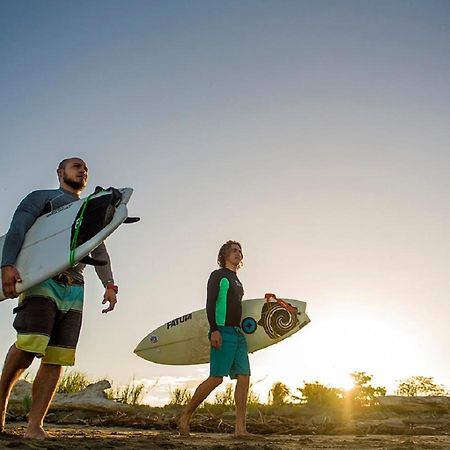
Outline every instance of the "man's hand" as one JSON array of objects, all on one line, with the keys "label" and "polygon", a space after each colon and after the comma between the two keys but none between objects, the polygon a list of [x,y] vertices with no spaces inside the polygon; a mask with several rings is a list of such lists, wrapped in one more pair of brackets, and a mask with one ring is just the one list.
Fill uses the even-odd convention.
[{"label": "man's hand", "polygon": [[218,349],[221,347],[222,343],[222,338],[221,333],[217,330],[213,332],[212,331],[210,339],[211,345],[213,348]]},{"label": "man's hand", "polygon": [[14,266],[5,266],[1,268],[2,272],[2,286],[4,295],[8,298],[12,298],[17,297],[16,286],[16,282],[22,282],[21,276],[17,270]]},{"label": "man's hand", "polygon": [[115,306],[117,302],[117,295],[114,289],[107,287],[105,291],[104,297],[102,303],[103,304],[105,304],[109,302],[109,306],[105,309],[102,310],[102,313],[107,313],[113,310],[114,310]]}]

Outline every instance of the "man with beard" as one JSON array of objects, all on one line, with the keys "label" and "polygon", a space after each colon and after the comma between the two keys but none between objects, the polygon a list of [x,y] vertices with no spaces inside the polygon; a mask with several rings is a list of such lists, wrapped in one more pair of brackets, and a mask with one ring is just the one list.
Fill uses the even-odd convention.
[{"label": "man with beard", "polygon": [[[33,383],[32,392],[32,403],[25,438],[36,439],[43,439],[47,436],[43,428],[43,421],[55,392],[63,366],[73,366],[75,361],[75,351],[81,327],[84,282],[83,275],[85,264],[80,263],[22,293],[19,298],[19,306],[13,311],[17,314],[13,325],[17,332],[17,339],[7,354],[0,380],[0,406],[1,432],[4,431],[6,412],[9,396],[15,383],[36,357],[41,359],[40,366]],[[22,200],[15,213],[5,240],[1,265],[3,290],[6,297],[13,298],[17,296],[15,285],[21,282],[21,277],[15,266],[26,233],[38,217],[77,200],[87,183],[88,169],[85,162],[81,158],[73,157],[62,160],[57,169],[59,189],[34,191]],[[108,307],[101,312],[106,313],[113,310],[116,304],[118,288],[114,284],[110,261],[105,245],[103,243],[90,254],[94,259],[108,261],[105,266],[96,266],[97,274],[105,288],[103,304],[109,303]]]}]

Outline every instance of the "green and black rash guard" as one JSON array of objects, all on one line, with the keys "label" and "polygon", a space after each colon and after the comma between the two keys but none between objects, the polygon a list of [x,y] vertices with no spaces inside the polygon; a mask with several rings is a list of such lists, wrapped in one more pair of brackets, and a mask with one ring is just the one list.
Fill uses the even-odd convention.
[{"label": "green and black rash guard", "polygon": [[222,268],[212,272],[208,281],[207,288],[207,295],[206,310],[211,332],[216,331],[219,326],[240,326],[242,311],[242,298],[244,294],[244,290],[242,285],[237,276],[236,272],[226,268]]}]

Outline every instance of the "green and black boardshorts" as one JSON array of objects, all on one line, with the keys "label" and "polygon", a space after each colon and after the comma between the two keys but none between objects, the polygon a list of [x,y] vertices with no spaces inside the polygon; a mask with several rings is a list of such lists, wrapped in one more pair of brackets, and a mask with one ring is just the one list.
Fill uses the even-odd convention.
[{"label": "green and black boardshorts", "polygon": [[84,286],[79,284],[66,284],[50,279],[22,293],[19,298],[19,306],[13,310],[17,313],[13,325],[17,332],[16,347],[21,350],[36,354],[44,363],[65,366],[72,366],[75,362],[75,352],[81,328],[84,291]]}]

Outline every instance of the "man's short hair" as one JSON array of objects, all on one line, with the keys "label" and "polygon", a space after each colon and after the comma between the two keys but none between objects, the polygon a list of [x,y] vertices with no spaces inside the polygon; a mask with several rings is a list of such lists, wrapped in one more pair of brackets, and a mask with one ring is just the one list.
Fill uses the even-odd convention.
[{"label": "man's short hair", "polygon": [[66,158],[61,161],[58,166],[57,170],[64,169],[69,161],[76,159],[82,160],[81,158],[77,157],[69,157],[71,158]]},{"label": "man's short hair", "polygon": [[67,159],[63,159],[58,165],[58,170],[60,169],[64,169],[66,168],[66,164],[70,161],[71,158],[65,158]]}]

